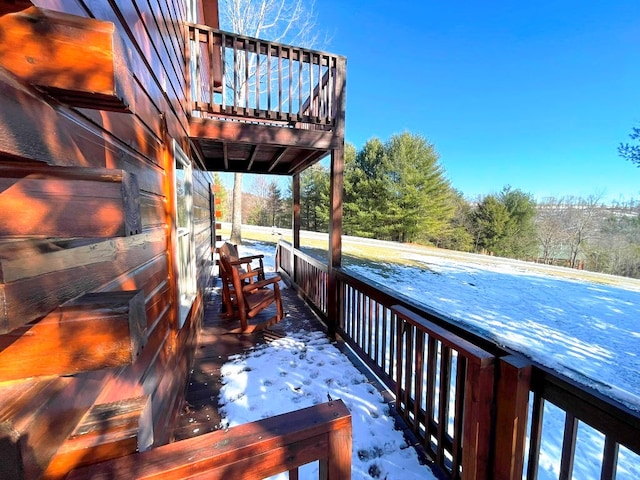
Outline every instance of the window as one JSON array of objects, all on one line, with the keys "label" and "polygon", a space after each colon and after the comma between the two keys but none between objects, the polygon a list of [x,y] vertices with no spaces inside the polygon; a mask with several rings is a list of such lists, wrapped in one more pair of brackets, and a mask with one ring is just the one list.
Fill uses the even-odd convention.
[{"label": "window", "polygon": [[183,326],[196,294],[195,265],[194,255],[195,251],[192,224],[193,211],[192,206],[192,175],[191,162],[185,153],[174,139],[173,147],[175,162],[176,219],[178,252],[177,252],[178,274],[179,312],[179,327]]}]

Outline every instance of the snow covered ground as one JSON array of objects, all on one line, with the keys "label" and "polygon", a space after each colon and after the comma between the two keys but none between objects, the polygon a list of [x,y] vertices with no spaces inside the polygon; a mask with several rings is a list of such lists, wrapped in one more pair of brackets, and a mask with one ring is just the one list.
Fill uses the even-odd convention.
[{"label": "snow covered ground", "polygon": [[[395,264],[345,265],[352,271],[390,288],[405,292],[408,296],[537,361],[619,400],[634,409],[640,410],[640,281],[602,277],[602,281],[578,279],[566,269],[546,269],[528,263],[469,255],[419,254],[403,253],[415,266]],[[425,478],[425,467],[420,467],[412,449],[407,448],[399,432],[393,430],[380,396],[337,350],[318,334],[302,331],[234,359],[225,368],[221,403],[227,422],[232,425],[307,406],[331,398],[342,398],[353,413],[354,443],[353,456],[354,478]],[[545,410],[539,478],[543,480],[558,478],[560,452],[564,414],[550,404]],[[603,446],[602,436],[580,423],[574,478],[599,478],[599,459]],[[618,479],[640,479],[640,458],[621,447],[618,463]],[[267,265],[273,265],[273,246],[258,243],[241,253],[265,253]]]}]

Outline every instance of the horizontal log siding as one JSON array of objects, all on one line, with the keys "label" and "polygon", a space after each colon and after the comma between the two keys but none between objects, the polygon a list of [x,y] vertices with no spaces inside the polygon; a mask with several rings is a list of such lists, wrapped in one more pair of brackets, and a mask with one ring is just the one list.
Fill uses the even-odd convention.
[{"label": "horizontal log siding", "polygon": [[[3,107],[0,112],[0,125],[11,134],[0,139],[0,162],[20,160],[45,162],[50,165],[118,169],[136,176],[140,192],[140,211],[143,235],[168,231],[170,206],[174,203],[169,196],[167,179],[172,177],[171,139],[175,138],[185,151],[189,153],[186,100],[187,96],[184,70],[185,34],[181,25],[186,19],[186,3],[182,0],[114,0],[85,0],[74,2],[43,0],[37,6],[85,17],[113,22],[123,43],[127,64],[134,79],[135,101],[130,114],[67,107],[45,99],[31,87],[11,77],[0,76],[0,94],[3,98]],[[168,440],[170,425],[182,392],[202,311],[199,300],[181,332],[175,331],[175,305],[170,273],[171,261],[166,244],[151,256],[129,266],[127,270],[98,276],[99,283],[89,282],[85,288],[97,291],[142,289],[145,299],[146,325],[143,350],[132,365],[92,373],[97,405],[137,397],[144,393],[150,396],[153,428],[151,442],[157,444]],[[199,172],[196,161],[194,167],[195,234],[200,295],[207,284],[210,264],[209,185],[211,181],[207,172]],[[43,453],[45,457],[58,446],[53,444]],[[129,452],[116,450],[115,456]]]}]

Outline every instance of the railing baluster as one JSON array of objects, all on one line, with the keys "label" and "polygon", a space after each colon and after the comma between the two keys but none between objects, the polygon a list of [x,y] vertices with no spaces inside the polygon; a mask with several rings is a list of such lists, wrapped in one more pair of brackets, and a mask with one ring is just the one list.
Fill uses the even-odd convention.
[{"label": "railing baluster", "polygon": [[610,436],[606,436],[603,454],[603,461],[601,471],[601,480],[614,480],[616,476],[618,452],[619,452],[619,444],[610,438]]},{"label": "railing baluster", "polygon": [[233,74],[233,99],[232,110],[234,114],[238,113],[238,68],[239,68],[238,61],[238,53],[237,42],[235,38],[231,41],[233,41],[233,57],[234,61]]},{"label": "railing baluster", "polygon": [[202,94],[201,89],[201,61],[200,59],[201,55],[201,51],[199,38],[200,34],[200,30],[196,29],[195,34],[196,34],[195,39],[195,75],[196,79],[195,92],[196,99],[195,100],[196,103],[201,103],[201,98],[200,98]]},{"label": "railing baluster", "polygon": [[462,441],[465,395],[465,381],[467,369],[467,361],[465,357],[458,355],[457,358],[456,370],[455,405],[453,442],[451,451],[452,459],[452,474],[453,478],[460,478],[460,474],[462,463]]},{"label": "railing baluster", "polygon": [[529,450],[527,468],[527,480],[537,480],[537,475],[539,463],[540,450],[542,435],[543,420],[544,412],[544,398],[540,395],[534,392],[532,404],[531,425],[531,429],[529,437]]},{"label": "railing baluster", "polygon": [[278,111],[277,109],[278,114],[276,118],[281,119],[283,110],[282,103],[282,90],[283,84],[282,73],[282,48],[279,44],[277,48],[278,60]]},{"label": "railing baluster", "polygon": [[443,447],[446,443],[449,408],[450,389],[451,357],[451,349],[439,341],[440,347],[439,382],[438,386],[439,390],[437,439],[439,447],[436,461],[439,465],[445,465],[446,460],[445,451]]},{"label": "railing baluster", "polygon": [[370,357],[372,356],[373,334],[373,316],[374,318],[373,310],[374,308],[373,303],[373,299],[370,297],[368,297],[368,321],[367,348],[367,352]]},{"label": "railing baluster", "polygon": [[559,480],[569,480],[572,476],[575,454],[575,450],[578,426],[578,420],[571,412],[566,412],[565,424],[563,438],[563,439]]},{"label": "railing baluster", "polygon": [[298,113],[298,121],[303,121],[302,116],[304,114],[303,109],[303,63],[301,55],[299,58],[297,72],[298,70],[298,110],[297,115]]},{"label": "railing baluster", "polygon": [[413,412],[415,420],[415,427],[414,429],[419,437],[420,426],[423,421],[422,408],[423,379],[424,375],[424,357],[425,335],[424,331],[416,329],[414,357],[415,359],[415,366],[413,383],[414,397],[414,405]]},{"label": "railing baluster", "polygon": [[260,82],[261,82],[260,78],[261,74],[260,67],[260,39],[256,43],[256,110],[260,113]]},{"label": "railing baluster", "polygon": [[313,55],[311,52],[309,55],[309,69],[308,67],[309,73],[309,116],[311,117],[313,116],[314,100],[314,96],[313,73]]},{"label": "railing baluster", "polygon": [[222,32],[221,37],[222,72],[222,110],[225,111],[227,104],[227,77],[226,46],[226,35]]},{"label": "railing baluster", "polygon": [[249,102],[249,91],[250,93],[249,78],[250,61],[249,52],[249,42],[245,40],[243,45],[244,47],[245,60],[244,75],[244,86],[242,90],[244,94],[244,110],[243,114],[248,116]]},{"label": "railing baluster", "polygon": [[431,438],[432,436],[437,438],[434,418],[436,395],[436,374],[438,362],[438,343],[436,339],[429,335],[427,346],[428,346],[427,355],[427,399],[426,403],[427,409],[427,421],[425,435],[426,443],[425,447],[432,451],[431,444]]},{"label": "railing baluster", "polygon": [[272,46],[269,42],[267,45],[267,109],[269,113],[267,118],[271,118],[270,114],[272,107],[272,93],[271,80],[272,82],[271,75],[271,58]]},{"label": "railing baluster", "polygon": [[211,106],[214,102],[214,83],[215,79],[214,62],[214,53],[215,49],[213,33],[212,31],[208,31],[207,34],[208,53],[209,73],[209,79],[210,77],[208,92],[209,95],[208,100],[209,105],[208,110],[211,110]]},{"label": "railing baluster", "polygon": [[[289,115],[287,116],[289,121],[293,112],[293,108],[292,104],[293,104],[292,94],[293,72],[293,48],[289,48],[288,51],[289,70],[288,71],[288,107],[289,107],[288,111]],[[299,51],[298,49],[298,54],[300,54]]]},{"label": "railing baluster", "polygon": [[316,121],[321,115],[321,109],[322,105],[321,105],[324,89],[322,71],[322,55],[318,54],[317,56],[318,60],[317,76],[318,82],[318,87],[317,104],[315,113]]}]

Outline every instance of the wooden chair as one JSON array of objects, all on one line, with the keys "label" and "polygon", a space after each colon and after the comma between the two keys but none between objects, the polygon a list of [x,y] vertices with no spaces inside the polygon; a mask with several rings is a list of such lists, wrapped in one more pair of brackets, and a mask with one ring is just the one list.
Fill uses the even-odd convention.
[{"label": "wooden chair", "polygon": [[[219,256],[224,255],[232,262],[236,262],[239,266],[240,270],[242,274],[252,271],[257,272],[257,275],[249,275],[242,280],[243,284],[252,283],[256,280],[260,281],[265,280],[265,274],[263,262],[264,255],[255,255],[239,257],[236,245],[226,242],[216,250]],[[223,266],[219,261],[220,275],[223,288],[223,301],[222,312],[224,317],[233,317],[236,310],[237,312],[235,290],[233,286],[230,274],[224,275]]]},{"label": "wooden chair", "polygon": [[[240,328],[231,331],[234,333],[248,333],[266,328],[280,321],[284,317],[283,312],[279,284],[281,277],[277,276],[262,280],[257,279],[259,274],[257,270],[242,271],[241,267],[245,262],[240,260],[234,261],[221,251],[220,256],[221,275],[223,283],[223,297],[228,315],[240,320]],[[248,320],[254,317],[271,304],[275,304],[276,314],[272,317],[257,324],[249,325]],[[248,280],[253,277],[253,282]]]}]

